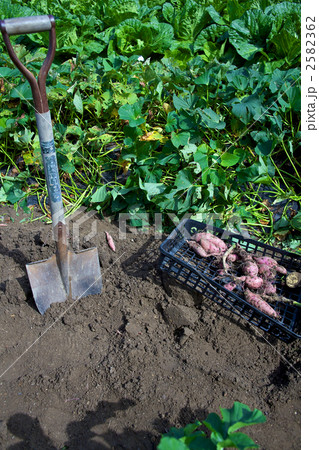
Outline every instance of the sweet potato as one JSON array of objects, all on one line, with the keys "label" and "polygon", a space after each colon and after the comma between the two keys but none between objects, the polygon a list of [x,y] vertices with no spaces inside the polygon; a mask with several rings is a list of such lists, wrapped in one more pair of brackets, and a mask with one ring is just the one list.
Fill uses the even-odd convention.
[{"label": "sweet potato", "polygon": [[264,257],[256,257],[254,258],[259,267],[262,266],[266,266],[270,269],[275,269],[277,272],[282,274],[285,275],[287,274],[287,271],[285,267],[279,265],[277,261],[272,258],[267,256],[262,256]]},{"label": "sweet potato", "polygon": [[107,232],[106,233],[105,231],[106,235],[107,242],[110,248],[113,252],[116,252],[115,244],[113,239],[111,235]]},{"label": "sweet potato", "polygon": [[253,262],[249,261],[248,261],[244,263],[242,267],[242,270],[244,274],[252,277],[257,276],[258,272],[258,265]]},{"label": "sweet potato", "polygon": [[263,289],[263,293],[267,295],[274,295],[276,292],[276,286],[270,282],[268,281],[264,284]]},{"label": "sweet potato", "polygon": [[249,276],[246,276],[245,279],[245,283],[248,288],[253,289],[259,289],[263,284],[263,280],[262,278],[257,276],[253,277]]},{"label": "sweet potato", "polygon": [[202,257],[208,257],[209,255],[207,253],[200,244],[192,240],[187,241],[187,242],[190,248],[198,255]]},{"label": "sweet potato", "polygon": [[218,277],[219,276],[225,276],[226,274],[226,273],[224,269],[221,269],[217,270]]},{"label": "sweet potato", "polygon": [[270,280],[275,278],[276,275],[274,269],[268,265],[264,264],[260,264],[258,267],[259,273],[261,275],[266,279]]},{"label": "sweet potato", "polygon": [[287,269],[285,267],[281,266],[280,267],[279,265],[275,267],[276,271],[281,274],[286,275],[287,275]]},{"label": "sweet potato", "polygon": [[249,304],[250,303],[253,306],[260,310],[262,312],[274,318],[278,318],[280,317],[278,313],[265,301],[264,301],[260,295],[253,293],[248,289],[246,289],[244,293],[245,294],[245,298]]},{"label": "sweet potato", "polygon": [[226,262],[232,263],[238,260],[238,255],[234,253],[232,253],[228,255],[226,259],[228,261]]},{"label": "sweet potato", "polygon": [[211,233],[205,232],[201,232],[194,234],[191,239],[194,240],[199,243],[202,238],[209,239],[213,236]]},{"label": "sweet potato", "polygon": [[212,233],[206,232],[201,232],[193,235],[192,238],[193,239],[202,245],[201,242],[202,240],[206,240],[203,242],[207,243],[208,242],[213,245],[219,249],[219,254],[221,254],[227,250],[227,244],[222,240],[216,236],[215,237]]},{"label": "sweet potato", "polygon": [[244,262],[253,261],[253,255],[249,253],[245,250],[237,243],[235,249],[234,248],[234,253]]},{"label": "sweet potato", "polygon": [[219,256],[222,252],[222,251],[219,246],[215,245],[213,242],[208,239],[204,238],[201,238],[199,242],[199,243],[208,255],[213,256]]},{"label": "sweet potato", "polygon": [[237,286],[235,282],[230,282],[224,285],[224,287],[230,291],[233,291],[236,287]]},{"label": "sweet potato", "polygon": [[267,256],[262,256],[264,257],[256,257],[254,258],[257,264],[259,265],[263,264],[267,266],[273,268],[271,267],[275,267],[278,265],[277,261],[272,258]]}]

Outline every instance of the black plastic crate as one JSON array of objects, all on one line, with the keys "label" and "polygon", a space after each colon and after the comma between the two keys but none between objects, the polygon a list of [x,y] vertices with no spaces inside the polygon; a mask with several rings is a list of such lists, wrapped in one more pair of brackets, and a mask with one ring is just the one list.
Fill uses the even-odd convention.
[{"label": "black plastic crate", "polygon": [[[202,258],[195,254],[189,247],[186,240],[199,231],[209,230],[229,244],[237,243],[247,251],[262,256],[270,256],[276,260],[289,271],[301,271],[301,259],[299,255],[282,250],[243,236],[236,234],[190,219],[184,219],[161,245],[160,250],[162,254],[160,268],[181,283],[201,293],[210,299],[243,318],[260,329],[284,341],[289,342],[300,337],[301,317],[301,312],[299,307],[286,303],[278,302],[272,303],[272,307],[280,313],[280,319],[272,318],[248,303],[245,299],[233,292],[228,291],[215,279],[217,275],[217,268],[213,266],[214,257]],[[291,289],[278,283],[276,285],[278,294],[295,301],[300,302],[301,293],[300,288]]]}]

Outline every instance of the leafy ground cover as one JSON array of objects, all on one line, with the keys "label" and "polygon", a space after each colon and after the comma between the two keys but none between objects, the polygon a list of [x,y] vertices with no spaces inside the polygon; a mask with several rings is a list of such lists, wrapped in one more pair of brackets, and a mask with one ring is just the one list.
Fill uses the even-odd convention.
[{"label": "leafy ground cover", "polygon": [[[93,5],[74,0],[3,0],[0,18],[52,13],[56,18],[58,47],[55,60],[48,78],[48,97],[53,119],[65,208],[70,214],[82,205],[99,210],[103,214],[130,213],[132,226],[141,226],[153,218],[155,213],[173,214],[179,219],[187,213],[198,219],[205,219],[210,214],[218,218],[216,225],[250,226],[262,240],[298,251],[300,244],[300,123],[301,119],[300,66],[300,2],[269,0],[226,0],[127,0],[95,1]],[[10,60],[1,41],[0,46],[0,166],[1,174],[0,201],[23,207],[33,221],[32,207],[37,202],[43,210],[43,219],[49,220],[44,176],[32,105],[31,89]],[[47,50],[48,37],[45,33],[11,37],[18,56],[34,73],[38,72]]]}]

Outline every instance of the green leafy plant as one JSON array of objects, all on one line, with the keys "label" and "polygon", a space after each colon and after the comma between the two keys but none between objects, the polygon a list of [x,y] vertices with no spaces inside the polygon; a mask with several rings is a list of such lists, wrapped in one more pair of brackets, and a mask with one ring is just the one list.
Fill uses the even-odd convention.
[{"label": "green leafy plant", "polygon": [[[4,9],[0,12],[2,19],[14,10],[14,15],[51,14],[56,15],[58,45],[56,58],[48,77],[48,98],[54,122],[54,131],[65,205],[69,212],[82,205],[100,210],[107,214],[130,213],[134,222],[136,214],[162,212],[165,218],[171,213],[181,218],[187,212],[199,218],[202,213],[218,213],[223,227],[234,215],[264,241],[297,248],[300,241],[300,141],[301,107],[300,70],[300,2],[273,0],[224,1],[220,0],[158,0],[96,1],[93,6],[76,0],[6,0]],[[22,172],[28,171],[34,182],[32,189],[16,180],[21,195],[7,195],[13,180],[0,179],[1,201],[17,200],[20,205],[31,195],[46,196],[39,144],[32,107],[31,89],[10,60],[0,38],[0,172],[7,177],[12,167]],[[47,32],[10,37],[18,56],[31,71],[37,73],[45,57],[48,41]],[[275,212],[278,205],[282,204],[280,221]]]},{"label": "green leafy plant", "polygon": [[221,408],[222,419],[217,413],[212,413],[202,422],[198,421],[183,428],[172,428],[169,432],[162,436],[161,440],[158,446],[158,450],[205,450],[221,450],[225,448],[237,448],[242,450],[259,447],[250,437],[238,430],[244,427],[265,422],[266,418],[261,411],[256,409],[251,411],[249,407],[239,402],[235,402],[232,408],[228,409]]}]

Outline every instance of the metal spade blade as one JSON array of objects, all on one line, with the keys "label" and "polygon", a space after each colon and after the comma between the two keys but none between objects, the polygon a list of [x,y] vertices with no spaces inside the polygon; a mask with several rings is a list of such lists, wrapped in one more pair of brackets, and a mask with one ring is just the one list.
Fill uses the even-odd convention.
[{"label": "metal spade blade", "polygon": [[69,285],[65,286],[59,269],[56,254],[46,260],[31,263],[26,265],[27,272],[32,290],[33,296],[39,312],[42,314],[49,308],[52,303],[63,302],[69,298],[76,300],[89,295],[93,295],[101,293],[102,287],[102,281],[98,256],[98,252],[96,248],[92,248],[76,253],[69,251],[67,252],[69,275]]}]

